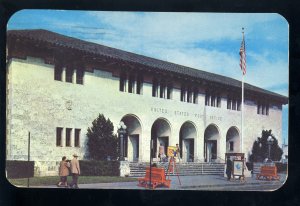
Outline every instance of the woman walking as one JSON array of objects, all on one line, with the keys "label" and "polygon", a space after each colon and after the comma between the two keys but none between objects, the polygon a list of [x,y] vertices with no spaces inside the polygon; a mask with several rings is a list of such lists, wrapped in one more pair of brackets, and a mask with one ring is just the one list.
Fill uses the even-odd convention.
[{"label": "woman walking", "polygon": [[67,187],[68,185],[67,181],[67,177],[69,174],[70,163],[68,162],[67,161],[65,155],[64,157],[63,155],[62,160],[60,163],[59,170],[60,182],[56,185],[59,186],[63,186]]}]

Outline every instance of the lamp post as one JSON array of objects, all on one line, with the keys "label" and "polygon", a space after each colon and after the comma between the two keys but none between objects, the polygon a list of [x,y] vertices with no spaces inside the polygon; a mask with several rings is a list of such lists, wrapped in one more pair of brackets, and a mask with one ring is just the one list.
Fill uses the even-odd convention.
[{"label": "lamp post", "polygon": [[271,145],[273,144],[274,138],[273,140],[272,136],[269,136],[267,140],[268,147],[269,151],[268,156],[268,160],[271,160],[272,161],[270,157],[271,153]]},{"label": "lamp post", "polygon": [[120,122],[117,128],[118,128],[118,132],[117,130],[119,136],[120,142],[120,161],[124,161],[124,135],[126,134],[126,130],[127,126],[125,125],[123,121],[120,121]]}]

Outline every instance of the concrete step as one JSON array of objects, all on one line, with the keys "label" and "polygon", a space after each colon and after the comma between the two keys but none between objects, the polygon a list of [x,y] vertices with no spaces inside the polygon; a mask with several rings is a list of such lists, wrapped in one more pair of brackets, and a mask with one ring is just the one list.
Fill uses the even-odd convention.
[{"label": "concrete step", "polygon": [[[217,175],[222,175],[224,172],[224,164],[220,163],[192,163],[188,162],[190,163],[177,163],[176,166],[178,170],[179,175],[183,176],[196,175],[210,174]],[[149,163],[130,163],[130,176],[135,177],[140,177],[145,175],[145,168],[149,166]],[[164,167],[166,174],[169,164],[168,162],[165,163],[157,163],[158,168],[159,167]],[[176,171],[174,174],[170,174],[171,176],[176,175],[177,175]]]}]

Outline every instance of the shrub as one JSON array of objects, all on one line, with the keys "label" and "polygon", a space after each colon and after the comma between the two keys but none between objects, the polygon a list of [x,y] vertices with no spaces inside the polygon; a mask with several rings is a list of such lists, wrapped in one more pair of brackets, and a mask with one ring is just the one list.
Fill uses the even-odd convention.
[{"label": "shrub", "polygon": [[81,160],[80,163],[81,175],[86,176],[119,176],[120,174],[119,169],[120,163],[117,161],[98,161],[92,160],[90,161],[86,160]]},{"label": "shrub", "polygon": [[113,134],[114,128],[113,123],[109,120],[111,119],[106,119],[103,114],[99,114],[99,116],[92,122],[92,126],[88,128],[87,135],[87,152],[88,150],[87,158],[94,160],[105,160],[109,157],[114,160],[117,159],[118,155],[118,140],[117,135]]}]

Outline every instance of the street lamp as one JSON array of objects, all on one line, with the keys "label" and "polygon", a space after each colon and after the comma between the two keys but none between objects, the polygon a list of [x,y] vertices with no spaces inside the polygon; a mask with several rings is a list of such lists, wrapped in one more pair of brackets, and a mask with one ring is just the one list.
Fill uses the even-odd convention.
[{"label": "street lamp", "polygon": [[268,160],[272,161],[271,160],[270,156],[271,152],[271,145],[273,144],[274,138],[273,140],[272,136],[269,136],[267,140],[268,148],[269,149]]},{"label": "street lamp", "polygon": [[120,142],[120,161],[124,161],[124,135],[126,134],[126,130],[127,126],[125,125],[123,121],[120,121],[119,125],[117,127],[118,131],[117,131],[119,136]]}]

